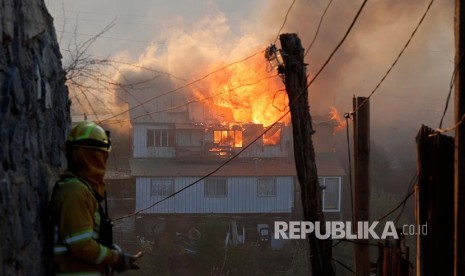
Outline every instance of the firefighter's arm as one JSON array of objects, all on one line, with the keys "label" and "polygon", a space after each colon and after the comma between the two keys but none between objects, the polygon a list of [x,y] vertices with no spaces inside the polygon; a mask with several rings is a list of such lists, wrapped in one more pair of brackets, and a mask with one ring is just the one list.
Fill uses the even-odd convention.
[{"label": "firefighter's arm", "polygon": [[94,215],[93,210],[96,210],[96,203],[89,191],[78,186],[66,197],[67,198],[63,201],[60,218],[60,235],[71,254],[82,261],[98,264],[105,264],[113,266],[121,261],[121,254],[115,250],[104,246],[98,243],[95,239],[99,233],[94,233]]}]

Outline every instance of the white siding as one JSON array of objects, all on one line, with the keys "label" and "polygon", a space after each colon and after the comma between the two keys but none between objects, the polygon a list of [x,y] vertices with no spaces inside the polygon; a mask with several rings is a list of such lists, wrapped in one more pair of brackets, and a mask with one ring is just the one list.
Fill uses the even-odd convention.
[{"label": "white siding", "polygon": [[[288,177],[276,177],[276,196],[272,197],[257,197],[257,177],[227,177],[228,192],[226,197],[205,197],[203,181],[196,184],[173,197],[168,199],[148,210],[144,213],[175,213],[182,214],[235,213],[290,213],[294,204],[294,178],[290,176]],[[147,207],[162,199],[164,197],[152,197],[150,191],[150,177],[138,177],[136,180],[136,211]],[[175,192],[199,179],[195,177],[179,177],[175,178]]]},{"label": "white siding", "polygon": [[170,158],[175,157],[175,147],[147,147],[147,129],[173,129],[171,124],[133,124],[133,140],[134,158]]}]

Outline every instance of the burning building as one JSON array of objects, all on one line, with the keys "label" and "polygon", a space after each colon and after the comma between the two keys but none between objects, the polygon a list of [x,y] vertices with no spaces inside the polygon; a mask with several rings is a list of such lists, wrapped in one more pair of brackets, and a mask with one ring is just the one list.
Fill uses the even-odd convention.
[{"label": "burning building", "polygon": [[[136,178],[136,210],[146,209],[140,214],[145,220],[171,216],[206,216],[211,215],[232,216],[263,215],[271,217],[289,217],[300,208],[300,198],[293,156],[292,131],[285,108],[278,108],[287,104],[284,92],[280,87],[280,78],[270,79],[265,69],[246,63],[235,69],[229,69],[179,94],[169,93],[159,93],[151,105],[141,105],[133,101],[130,114],[133,131],[133,159],[131,163],[131,174]],[[316,139],[322,143],[317,162],[321,185],[325,187],[323,194],[324,211],[340,214],[343,171],[333,153],[332,141],[334,123],[328,118],[320,122],[314,122],[317,129]],[[150,102],[153,98],[141,93],[140,103]],[[181,190],[181,192],[161,202],[157,202]]]}]

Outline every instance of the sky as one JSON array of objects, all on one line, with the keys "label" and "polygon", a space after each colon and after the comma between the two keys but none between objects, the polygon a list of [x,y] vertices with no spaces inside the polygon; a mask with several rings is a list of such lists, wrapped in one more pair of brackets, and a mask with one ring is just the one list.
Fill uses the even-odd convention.
[{"label": "sky", "polygon": [[46,0],[47,7],[54,20],[58,38],[62,38],[64,48],[74,36],[76,26],[77,39],[82,40],[86,39],[102,30],[115,19],[115,25],[105,35],[94,44],[91,50],[94,55],[111,56],[123,52],[127,52],[134,58],[143,51],[149,45],[154,44],[164,46],[163,34],[182,25],[189,25],[202,18],[208,17],[211,12],[218,10],[225,13],[228,18],[228,23],[235,32],[239,31],[239,25],[244,24],[248,21],[254,22],[254,16],[266,1],[261,0],[255,1],[233,1],[223,0],[215,1],[195,0],[181,0],[171,1],[157,0],[153,1],[143,0],[128,1],[120,0],[102,0],[94,1],[88,0],[76,1],[68,0],[62,1]]},{"label": "sky", "polygon": [[[104,58],[113,58],[131,63],[135,62],[162,70],[186,80],[192,80],[207,72],[197,68],[209,68],[239,60],[265,47],[274,40],[284,21],[282,32],[298,33],[306,50],[314,37],[321,17],[327,5],[331,2],[314,43],[305,59],[310,77],[318,70],[343,36],[363,0],[296,0],[286,21],[284,17],[293,0],[234,0],[188,0],[156,1],[88,0],[72,1],[44,0],[53,18],[62,53],[66,56],[66,51],[73,40],[82,41],[96,34],[113,21],[114,26],[97,39],[88,50],[89,54]],[[372,138],[375,143],[384,145],[386,151],[396,155],[415,155],[414,137],[422,123],[437,128],[444,107],[454,66],[454,31],[453,26],[454,0],[436,0],[412,41],[395,67],[371,99]],[[365,7],[349,36],[315,83],[309,88],[311,112],[317,114],[327,114],[330,106],[334,106],[343,113],[351,110],[353,95],[366,96],[374,89],[406,43],[427,7],[429,0],[370,0]],[[176,87],[177,83],[171,79],[160,79],[157,86],[168,89]],[[141,79],[144,73],[123,68],[133,80]],[[452,125],[453,102],[451,102],[444,127]]]}]

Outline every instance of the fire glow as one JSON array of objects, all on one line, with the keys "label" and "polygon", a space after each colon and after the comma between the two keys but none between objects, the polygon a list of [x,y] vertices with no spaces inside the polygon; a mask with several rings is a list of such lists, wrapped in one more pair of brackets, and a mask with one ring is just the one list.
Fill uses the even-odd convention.
[{"label": "fire glow", "polygon": [[[288,105],[287,97],[277,97],[277,94],[284,93],[282,89],[283,84],[279,78],[274,76],[275,72],[268,72],[265,60],[260,54],[253,57],[253,58],[226,68],[220,73],[212,75],[205,80],[205,85],[200,89],[194,91],[198,97],[205,97],[206,94],[213,99],[207,103],[213,108],[218,107],[231,109],[234,122],[262,124],[266,127],[272,124],[280,118],[284,113],[283,109]],[[280,121],[288,123],[289,119],[288,115]],[[206,71],[213,71],[211,67]]]},{"label": "fire glow", "polygon": [[329,111],[330,119],[334,121],[336,124],[336,125],[333,130],[333,134],[334,134],[344,129],[346,129],[345,128],[347,124],[343,117],[340,115],[338,110],[333,106],[331,106]]}]

